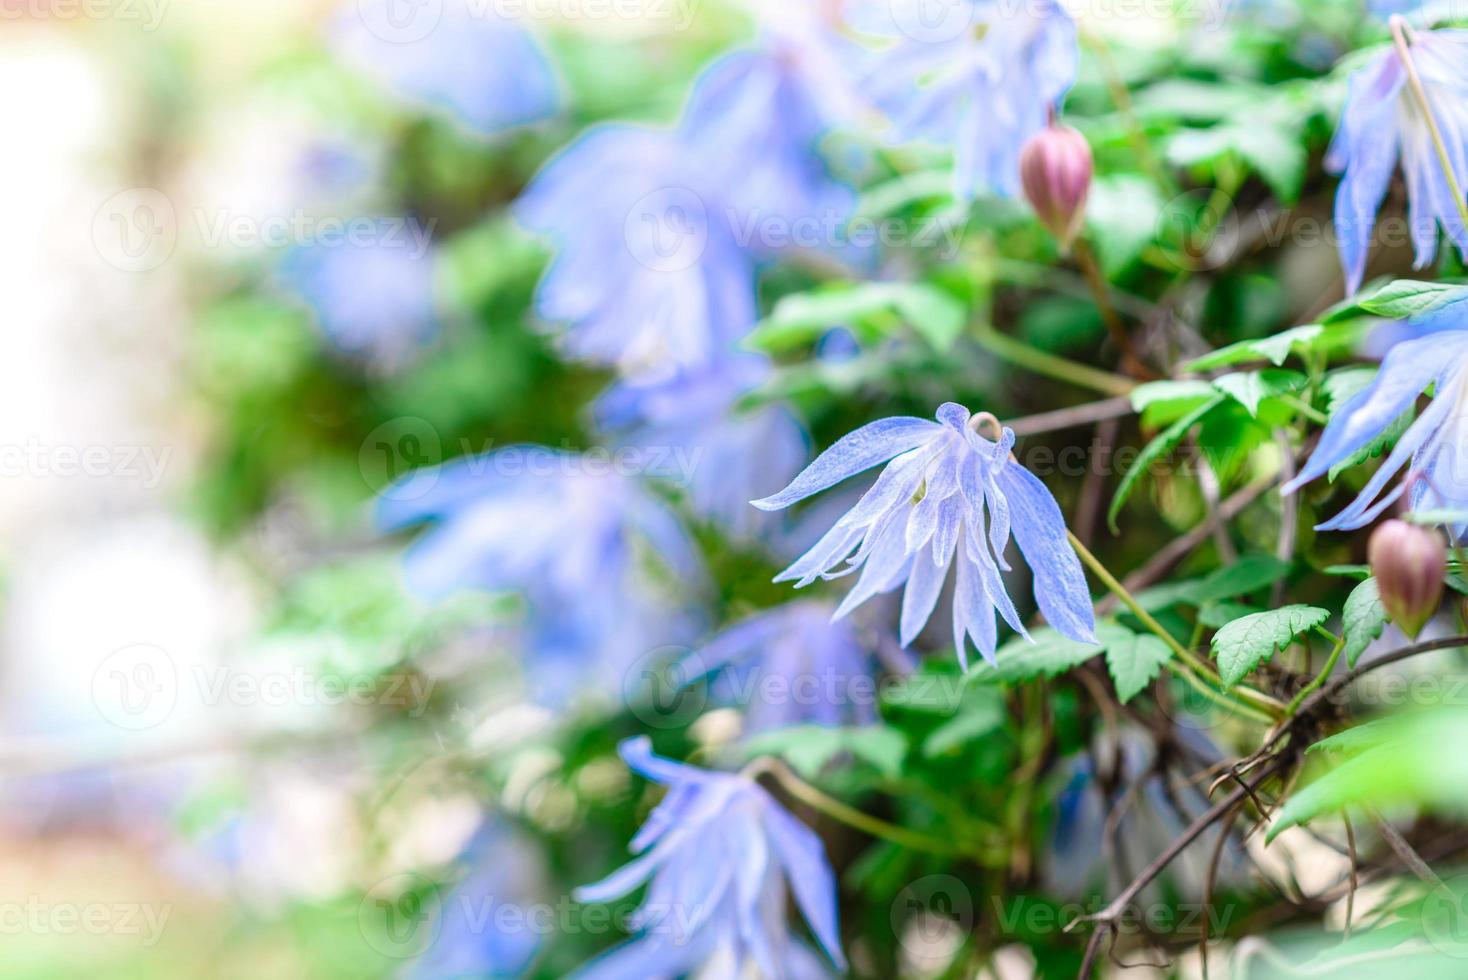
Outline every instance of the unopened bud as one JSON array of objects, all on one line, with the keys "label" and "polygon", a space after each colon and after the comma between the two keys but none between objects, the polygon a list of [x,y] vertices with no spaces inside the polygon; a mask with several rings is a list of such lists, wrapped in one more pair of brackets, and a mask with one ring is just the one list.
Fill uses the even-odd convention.
[{"label": "unopened bud", "polygon": [[1025,194],[1041,221],[1056,236],[1063,252],[1068,252],[1080,231],[1093,175],[1093,156],[1086,139],[1073,128],[1053,122],[1023,145],[1020,156],[1020,175]]},{"label": "unopened bud", "polygon": [[1405,634],[1414,639],[1439,607],[1445,583],[1447,554],[1442,539],[1436,532],[1398,520],[1383,523],[1372,535],[1368,547],[1368,561],[1377,582],[1382,602],[1390,618]]}]

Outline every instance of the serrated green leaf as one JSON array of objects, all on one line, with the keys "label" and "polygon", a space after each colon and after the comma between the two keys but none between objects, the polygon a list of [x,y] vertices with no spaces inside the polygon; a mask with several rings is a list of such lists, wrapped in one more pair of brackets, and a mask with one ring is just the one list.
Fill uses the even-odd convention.
[{"label": "serrated green leaf", "polygon": [[1114,532],[1118,530],[1116,520],[1137,484],[1152,464],[1173,450],[1187,434],[1189,430],[1215,408],[1227,400],[1227,396],[1220,393],[1175,422],[1155,438],[1146,446],[1122,481],[1112,500],[1108,513],[1108,524]]},{"label": "serrated green leaf", "polygon": [[1425,282],[1410,280],[1397,280],[1387,284],[1372,294],[1358,301],[1358,307],[1375,315],[1392,319],[1410,319],[1428,312],[1454,301],[1468,298],[1468,287],[1438,282]]},{"label": "serrated green leaf", "polygon": [[1260,403],[1266,398],[1292,393],[1305,386],[1308,380],[1304,374],[1293,371],[1274,369],[1267,369],[1262,371],[1242,372],[1225,375],[1214,380],[1213,386],[1231,396],[1247,409],[1251,416],[1258,417]]},{"label": "serrated green leaf", "polygon": [[1141,413],[1158,404],[1178,402],[1194,403],[1211,399],[1215,393],[1210,382],[1199,380],[1163,380],[1139,385],[1131,391],[1130,396],[1133,412]]},{"label": "serrated green leaf", "polygon": [[1016,636],[998,649],[995,666],[977,665],[967,675],[972,683],[1013,683],[1042,676],[1053,677],[1065,672],[1103,652],[1106,643],[1132,635],[1129,631],[1113,623],[1099,623],[1096,629],[1098,644],[1088,644],[1068,639],[1049,627],[1031,631],[1033,643]]},{"label": "serrated green leaf", "polygon": [[761,733],[751,737],[744,746],[747,758],[769,755],[781,757],[803,778],[814,779],[839,755],[846,753],[870,765],[883,775],[894,778],[900,775],[907,748],[907,739],[899,730],[881,725],[847,728],[837,728],[814,725],[802,725]]},{"label": "serrated green leaf", "polygon": [[1372,642],[1380,636],[1387,621],[1386,612],[1381,602],[1378,585],[1374,578],[1369,578],[1354,589],[1345,602],[1342,615],[1345,644],[1344,652],[1349,667],[1354,667],[1358,658]]},{"label": "serrated green leaf", "polygon": [[1150,635],[1134,634],[1126,638],[1107,644],[1105,654],[1108,667],[1114,682],[1119,700],[1124,704],[1128,702],[1154,680],[1164,665],[1172,656],[1171,650],[1160,638]]},{"label": "serrated green leaf", "polygon": [[1212,642],[1213,655],[1218,663],[1224,685],[1231,687],[1240,682],[1250,671],[1288,645],[1299,635],[1323,624],[1329,617],[1329,610],[1303,605],[1292,605],[1244,617],[1227,624],[1216,633]]},{"label": "serrated green leaf", "polygon": [[1274,584],[1288,574],[1292,564],[1273,555],[1263,554],[1244,555],[1233,563],[1215,571],[1197,583],[1189,590],[1188,598],[1195,606],[1249,594]]},{"label": "serrated green leaf", "polygon": [[1195,360],[1184,367],[1185,371],[1205,371],[1247,361],[1267,360],[1277,367],[1282,365],[1293,349],[1297,347],[1309,347],[1324,334],[1324,328],[1316,323],[1290,329],[1270,337],[1248,340],[1227,346]]}]

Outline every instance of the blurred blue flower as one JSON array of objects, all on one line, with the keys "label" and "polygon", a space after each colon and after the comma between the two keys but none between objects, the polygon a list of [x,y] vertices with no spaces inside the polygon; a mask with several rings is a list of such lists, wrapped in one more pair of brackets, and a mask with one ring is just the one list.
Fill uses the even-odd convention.
[{"label": "blurred blue flower", "polygon": [[382,219],[370,236],[348,236],[339,242],[312,242],[296,246],[283,257],[278,274],[282,286],[309,305],[324,336],[342,353],[381,365],[398,366],[438,334],[435,292],[435,258],[426,240],[417,241],[409,231],[420,226]]},{"label": "blurred blue flower", "polygon": [[983,656],[992,663],[997,643],[996,608],[1015,631],[1028,636],[1001,577],[1011,532],[1032,572],[1035,602],[1050,624],[1070,639],[1094,643],[1094,611],[1080,562],[1067,541],[1064,518],[1046,486],[1010,457],[1014,436],[1007,428],[997,444],[977,434],[964,407],[948,402],[937,410],[938,423],[911,417],[888,418],[859,428],[826,450],[785,489],[753,504],[764,510],[782,509],[886,461],[884,471],[858,503],[809,551],[778,576],[776,581],[796,580],[797,587],[863,570],[835,614],[839,618],[872,597],[905,586],[900,628],[902,646],[910,645],[933,613],[951,564],[956,566],[953,608],[953,637],[959,661],[967,666],[966,638],[970,636]]},{"label": "blurred blue flower", "polygon": [[[1352,75],[1339,127],[1326,159],[1328,169],[1343,176],[1336,198],[1335,217],[1348,293],[1356,293],[1363,279],[1377,214],[1400,158],[1409,197],[1409,221],[1418,269],[1430,264],[1436,256],[1439,224],[1459,250],[1468,255],[1468,233],[1448,187],[1427,122],[1407,82],[1406,71],[1396,50],[1392,47]],[[1460,188],[1468,177],[1468,31],[1446,30],[1418,33],[1410,49],[1444,138]]]},{"label": "blurred blue flower", "polygon": [[752,258],[736,243],[724,204],[706,188],[707,172],[675,133],[632,125],[605,125],[591,129],[547,163],[516,204],[515,213],[523,225],[548,237],[558,252],[537,290],[537,312],[546,320],[564,327],[564,347],[576,358],[613,366],[629,377],[664,378],[685,369],[703,367],[726,355],[757,320]]},{"label": "blurred blue flower", "polygon": [[[1430,385],[1436,387],[1433,401],[1404,434],[1352,504],[1335,517],[1317,526],[1321,530],[1349,530],[1370,524],[1410,486],[1413,509],[1468,510],[1468,429],[1464,428],[1468,390],[1468,329],[1436,332],[1398,344],[1389,351],[1375,380],[1333,413],[1312,456],[1296,478],[1282,489],[1288,495],[1350,458],[1407,411]],[[1386,485],[1411,459],[1406,476],[1394,489],[1382,495]],[[1466,525],[1459,523],[1456,531],[1461,537]]]},{"label": "blurred blue flower", "polygon": [[818,601],[798,601],[756,614],[725,629],[682,661],[683,674],[689,682],[712,676],[712,695],[719,701],[744,707],[745,732],[756,732],[807,723],[830,726],[871,724],[875,720],[876,664],[871,643],[847,620],[832,621],[833,605]]},{"label": "blurred blue flower", "polygon": [[787,812],[754,781],[744,776],[701,769],[654,756],[646,736],[623,741],[619,750],[630,769],[670,789],[631,842],[630,850],[639,857],[602,881],[576,890],[580,902],[611,902],[648,883],[645,899],[631,921],[640,936],[588,965],[578,976],[603,980],[689,975],[715,957],[725,958],[726,976],[741,976],[753,965],[765,976],[809,975],[810,955],[787,931],[787,887],[820,945],[839,969],[846,967],[839,941],[835,878],[818,837]]},{"label": "blurred blue flower", "polygon": [[878,55],[866,73],[863,87],[875,104],[893,121],[898,139],[923,141],[954,148],[954,196],[966,201],[982,188],[1009,197],[1019,192],[1018,158],[1022,145],[1043,127],[1074,81],[1079,60],[1075,23],[1058,0],[1040,0],[1015,6],[994,0],[950,0],[935,11],[930,0],[870,0],[853,15],[857,27],[899,39]]},{"label": "blurred blue flower", "polygon": [[458,0],[438,4],[420,4],[406,11],[407,17],[394,15],[399,0],[361,0],[343,11],[336,24],[333,39],[342,56],[360,70],[375,77],[406,98],[442,111],[471,131],[485,136],[552,116],[559,110],[560,86],[550,62],[534,37],[524,26],[502,15],[494,4],[470,5]]},{"label": "blurred blue flower", "polygon": [[[543,936],[533,928],[527,906],[541,900],[547,888],[546,874],[533,843],[492,821],[479,829],[457,862],[467,868],[467,873],[442,899],[439,924],[432,944],[413,962],[406,975],[413,980],[490,980],[523,976],[539,951]],[[517,909],[520,914],[508,920],[502,913],[506,908]]]},{"label": "blurred blue flower", "polygon": [[784,405],[770,404],[744,410],[737,403],[767,378],[770,369],[764,358],[742,355],[727,357],[707,367],[650,383],[623,381],[614,385],[595,405],[599,426],[622,433],[624,444],[640,448],[650,463],[661,461],[653,475],[670,479],[686,491],[692,511],[702,518],[713,521],[737,539],[748,542],[769,528],[747,504],[761,487],[786,482],[798,472],[808,453],[808,440],[802,426]]},{"label": "blurred blue flower", "polygon": [[700,564],[692,542],[671,512],[640,483],[617,471],[611,460],[531,446],[509,448],[415,472],[387,489],[377,503],[378,525],[387,531],[430,521],[434,526],[406,555],[406,573],[412,589],[434,599],[460,590],[531,591],[585,607],[602,601],[618,606],[648,591],[643,553],[648,550],[685,584],[701,580]]}]

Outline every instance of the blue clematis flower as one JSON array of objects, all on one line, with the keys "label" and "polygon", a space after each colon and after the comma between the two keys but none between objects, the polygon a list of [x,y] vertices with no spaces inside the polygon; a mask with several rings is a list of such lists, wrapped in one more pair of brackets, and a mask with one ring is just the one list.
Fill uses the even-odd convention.
[{"label": "blue clematis flower", "polygon": [[997,643],[996,608],[1013,629],[1028,636],[1000,575],[1009,568],[1003,557],[1012,534],[1032,572],[1035,602],[1052,626],[1069,638],[1094,643],[1094,611],[1080,562],[1067,541],[1063,516],[1046,486],[1010,457],[1014,436],[1007,428],[997,444],[977,434],[964,407],[948,402],[937,410],[938,423],[911,417],[887,418],[853,431],[824,452],[785,489],[753,504],[766,511],[784,508],[890,459],[880,476],[862,498],[816,545],[777,577],[776,581],[795,580],[799,587],[862,569],[861,575],[836,612],[837,619],[875,595],[905,586],[900,628],[902,646],[909,646],[930,618],[952,565],[954,569],[953,636],[960,663],[967,664],[966,639],[970,636],[983,656],[992,663]]},{"label": "blue clematis flower", "polygon": [[393,0],[363,0],[341,14],[332,39],[345,60],[408,99],[438,109],[474,133],[485,136],[554,116],[559,111],[560,85],[548,58],[532,34],[522,25],[496,11],[494,4],[473,6],[458,0],[437,4],[402,5]]},{"label": "blue clematis flower", "polygon": [[758,488],[788,481],[807,459],[808,439],[802,426],[784,405],[770,404],[744,410],[738,401],[768,378],[769,364],[761,357],[744,355],[724,358],[702,370],[685,372],[650,384],[624,380],[614,385],[595,405],[599,426],[622,434],[624,444],[642,449],[649,461],[663,460],[656,475],[671,479],[687,492],[689,502],[696,515],[714,522],[740,541],[751,541],[770,529],[747,504]]},{"label": "blue clematis flower", "polygon": [[[491,822],[481,826],[457,861],[467,869],[461,880],[443,897],[438,927],[432,944],[413,962],[405,975],[412,980],[473,980],[477,978],[507,978],[523,976],[540,950],[542,935],[526,925],[525,904],[542,901],[548,889],[546,871],[533,844],[502,825]],[[506,923],[499,911],[519,904],[521,913],[516,923]]]},{"label": "blue clematis flower", "polygon": [[858,9],[854,20],[858,27],[899,39],[876,58],[862,85],[872,100],[893,121],[898,139],[924,141],[953,148],[955,157],[954,196],[966,201],[981,189],[1012,197],[1019,192],[1018,154],[1026,141],[1042,129],[1075,80],[1079,60],[1075,23],[1057,0],[1011,5],[992,0],[947,0],[936,12],[929,0],[883,0]]},{"label": "blue clematis flower", "polygon": [[309,306],[322,333],[342,353],[386,367],[399,366],[435,337],[439,328],[435,292],[435,259],[426,242],[414,242],[384,222],[380,233],[360,242],[349,240],[338,243],[315,242],[294,247],[283,259],[278,274],[282,286]]},{"label": "blue clematis flower", "polygon": [[702,368],[725,356],[757,321],[753,261],[736,242],[720,198],[706,187],[707,173],[674,133],[642,126],[606,125],[590,130],[546,165],[514,207],[523,225],[548,237],[558,252],[537,290],[537,309],[541,318],[564,327],[564,344],[570,356],[618,368],[625,375],[641,379],[669,377],[682,370]]},{"label": "blue clematis flower", "polygon": [[[1322,530],[1349,530],[1370,524],[1410,487],[1410,505],[1415,509],[1468,510],[1468,429],[1464,428],[1468,395],[1468,329],[1433,332],[1398,344],[1387,354],[1375,380],[1334,412],[1313,455],[1297,477],[1282,489],[1289,495],[1368,445],[1407,410],[1429,386],[1436,386],[1433,402],[1402,435],[1393,450],[1352,503],[1338,515],[1318,526]],[[1411,460],[1406,478],[1383,495],[1387,483]],[[1461,537],[1466,527],[1459,523],[1456,533]]]},{"label": "blue clematis flower", "polygon": [[[682,667],[689,682],[712,675],[714,698],[744,707],[746,732],[756,732],[805,723],[830,726],[871,724],[875,719],[876,664],[871,641],[847,620],[832,621],[833,605],[818,601],[797,601],[757,614],[727,628],[683,660]],[[771,678],[779,683],[767,686]]]},{"label": "blue clematis flower", "polygon": [[[1399,53],[1392,47],[1352,75],[1338,131],[1326,159],[1327,168],[1343,176],[1336,198],[1335,217],[1348,293],[1356,293],[1364,276],[1376,215],[1386,195],[1394,169],[1400,159],[1410,202],[1408,216],[1418,269],[1430,264],[1436,256],[1439,224],[1459,250],[1468,256],[1468,235],[1441,168],[1428,124],[1410,87]],[[1418,33],[1410,48],[1461,187],[1468,176],[1468,31],[1444,30]]]},{"label": "blue clematis flower", "polygon": [[579,975],[584,980],[689,975],[716,958],[728,967],[718,975],[741,976],[753,965],[765,976],[811,975],[810,953],[789,934],[786,922],[788,889],[821,947],[839,970],[846,966],[839,942],[835,878],[820,840],[748,777],[697,768],[654,756],[646,736],[623,741],[619,750],[630,769],[670,789],[629,845],[636,859],[600,882],[576,890],[580,902],[607,902],[623,897],[647,882],[647,893],[632,922],[641,935],[590,964]]}]

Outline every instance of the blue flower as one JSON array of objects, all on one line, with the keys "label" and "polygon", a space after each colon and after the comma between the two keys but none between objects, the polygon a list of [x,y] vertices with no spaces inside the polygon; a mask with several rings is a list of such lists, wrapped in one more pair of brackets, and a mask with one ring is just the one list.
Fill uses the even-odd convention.
[{"label": "blue flower", "polygon": [[800,468],[808,453],[808,440],[803,428],[786,407],[775,403],[741,410],[739,400],[765,380],[770,368],[763,358],[746,355],[725,358],[702,370],[685,372],[653,383],[618,382],[596,404],[597,421],[602,428],[622,433],[625,444],[642,450],[649,462],[663,461],[655,475],[670,478],[685,490],[694,513],[721,526],[737,540],[751,541],[768,529],[747,503],[760,487],[788,481]]},{"label": "blue flower", "polygon": [[[1400,343],[1387,353],[1376,379],[1333,413],[1313,454],[1298,476],[1282,489],[1288,495],[1354,455],[1412,407],[1428,386],[1435,386],[1435,399],[1406,432],[1354,501],[1334,518],[1319,525],[1319,530],[1349,530],[1371,523],[1410,487],[1413,509],[1468,510],[1468,431],[1465,427],[1468,389],[1468,330],[1447,330]],[[1383,494],[1388,482],[1411,460],[1406,477],[1393,489]],[[1459,523],[1457,533],[1462,536],[1466,525]]]},{"label": "blue flower", "polygon": [[[413,962],[406,975],[414,980],[472,980],[523,976],[539,951],[542,937],[529,924],[527,904],[541,900],[547,889],[545,870],[532,843],[492,821],[479,829],[458,860],[468,872],[442,899],[440,920],[432,944]],[[506,922],[501,913],[505,908],[519,908],[518,922]]]},{"label": "blue flower", "polygon": [[647,884],[646,896],[631,921],[640,936],[589,965],[580,976],[600,980],[688,975],[715,957],[728,957],[726,976],[742,976],[752,964],[767,978],[809,972],[809,952],[787,932],[787,889],[823,950],[840,970],[846,966],[839,942],[835,878],[819,838],[781,807],[764,789],[745,776],[700,769],[654,756],[646,736],[623,741],[619,749],[629,768],[670,789],[629,845],[637,858],[602,881],[576,890],[580,902],[609,902]]},{"label": "blue flower", "polygon": [[806,723],[831,726],[869,724],[875,720],[875,663],[870,642],[847,620],[832,621],[833,606],[819,601],[796,601],[755,615],[727,628],[683,660],[682,667],[689,682],[712,675],[714,697],[745,708],[745,732],[756,732]]},{"label": "blue flower", "polygon": [[954,193],[966,201],[982,188],[1007,196],[1019,193],[1018,157],[1023,144],[1043,127],[1074,81],[1079,57],[1075,23],[1057,0],[1040,0],[1015,6],[992,0],[949,0],[935,19],[931,1],[873,2],[865,17],[857,17],[857,26],[900,38],[876,58],[863,87],[895,125],[897,138],[953,147],[955,159]]},{"label": "blue flower", "polygon": [[937,410],[938,423],[911,417],[887,418],[853,431],[824,452],[784,490],[753,505],[766,510],[782,509],[883,462],[891,460],[866,494],[819,542],[775,579],[797,581],[797,587],[862,570],[859,578],[836,612],[838,619],[871,597],[905,585],[899,634],[904,647],[911,644],[931,616],[951,567],[956,565],[952,622],[955,648],[961,662],[967,665],[966,638],[970,636],[984,657],[992,663],[997,643],[996,608],[1013,629],[1028,636],[1000,575],[1007,567],[1004,555],[1012,533],[1032,573],[1035,602],[1050,624],[1068,638],[1094,643],[1094,611],[1079,560],[1067,541],[1064,519],[1054,499],[1041,482],[1010,457],[1014,434],[1006,429],[997,444],[976,434],[964,407],[948,402]]},{"label": "blue flower", "polygon": [[385,366],[398,366],[438,334],[435,292],[435,260],[426,243],[409,241],[398,225],[379,221],[377,230],[367,241],[316,242],[295,247],[283,259],[278,276],[285,289],[301,298],[313,311],[317,325],[332,344],[347,355]]},{"label": "blue flower", "polygon": [[671,132],[632,125],[606,125],[593,128],[547,163],[514,207],[520,222],[547,237],[558,252],[537,290],[537,311],[546,321],[564,326],[564,345],[572,357],[615,367],[627,376],[662,379],[685,369],[704,367],[726,355],[757,321],[753,259],[737,244],[720,200],[704,186],[707,176],[692,152]]},{"label": "blue flower", "polygon": [[338,22],[333,40],[345,59],[410,100],[435,107],[478,135],[490,135],[552,116],[559,110],[560,86],[550,62],[533,36],[521,25],[499,14],[492,5],[479,5],[477,10],[457,0],[438,5],[418,3],[406,11],[407,17],[394,17],[399,0],[354,3]]},{"label": "blue flower", "polygon": [[377,508],[378,525],[387,531],[430,521],[434,527],[409,551],[405,564],[409,584],[419,593],[436,599],[459,590],[532,591],[584,606],[605,600],[615,607],[648,592],[646,569],[640,553],[648,550],[685,584],[702,578],[694,545],[671,512],[634,479],[617,471],[612,459],[532,447],[514,447],[418,471],[384,491]]},{"label": "blue flower", "polygon": [[[1468,254],[1468,235],[1441,168],[1428,124],[1409,85],[1399,53],[1392,47],[1352,75],[1338,131],[1326,158],[1327,168],[1343,176],[1336,198],[1335,217],[1348,293],[1356,293],[1364,276],[1375,219],[1400,158],[1409,198],[1409,221],[1418,269],[1430,264],[1436,256],[1439,224],[1460,250]],[[1468,46],[1468,31],[1447,30],[1418,33],[1410,49],[1461,185],[1468,176]]]}]

